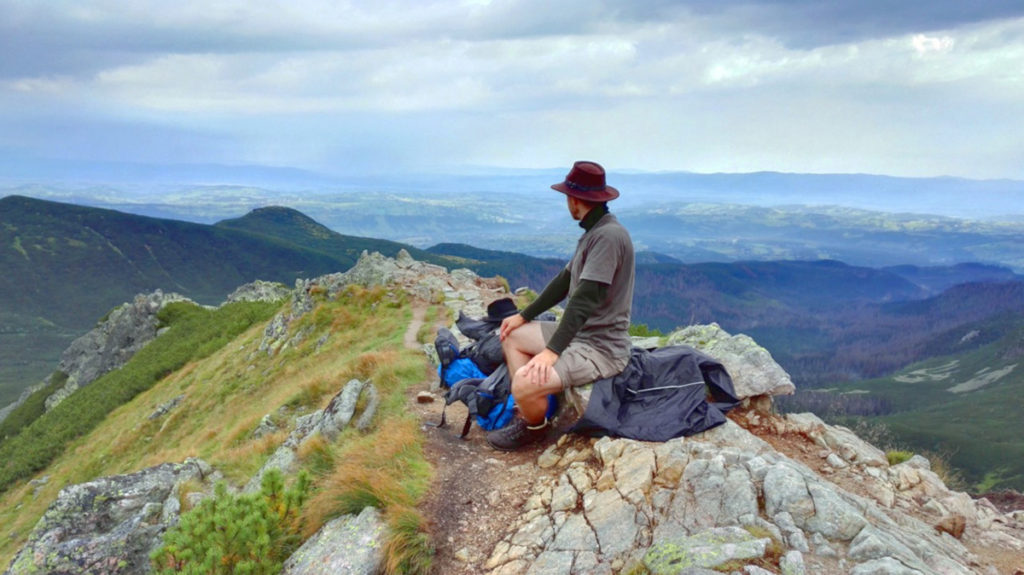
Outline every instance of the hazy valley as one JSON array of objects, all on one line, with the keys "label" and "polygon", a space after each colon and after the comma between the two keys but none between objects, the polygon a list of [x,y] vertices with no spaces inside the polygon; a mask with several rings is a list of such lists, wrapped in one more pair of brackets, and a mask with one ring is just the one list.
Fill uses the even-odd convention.
[{"label": "hazy valley", "polygon": [[[903,178],[850,174],[790,174],[765,172],[748,174],[616,173],[614,182],[624,193],[611,206],[629,228],[639,249],[652,252],[651,259],[692,263],[715,261],[835,259],[853,265],[873,267],[908,264],[925,266],[975,262],[1002,265],[1024,273],[1024,182],[1005,180],[967,180],[952,178]],[[196,166],[139,173],[121,166],[129,182],[86,185],[90,178],[79,173],[74,184],[23,184],[0,187],[0,195],[13,194],[113,209],[141,215],[211,224],[241,216],[254,209],[270,205],[287,206],[314,217],[321,224],[344,235],[388,239],[424,249],[440,243],[462,243],[481,248],[563,259],[573,250],[577,234],[564,209],[564,199],[547,187],[564,175],[562,170],[507,171],[482,169],[479,174],[387,176],[336,181],[303,174]],[[209,185],[202,182],[226,180],[241,185]],[[92,177],[111,183],[110,171]]]}]

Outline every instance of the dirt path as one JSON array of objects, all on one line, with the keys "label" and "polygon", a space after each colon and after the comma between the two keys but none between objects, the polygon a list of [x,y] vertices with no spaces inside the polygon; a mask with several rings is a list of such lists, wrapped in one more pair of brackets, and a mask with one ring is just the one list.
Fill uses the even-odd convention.
[{"label": "dirt path", "polygon": [[[475,423],[465,439],[458,438],[467,413],[461,402],[447,407],[446,414],[448,425],[443,428],[436,427],[444,407],[443,391],[435,390],[438,375],[431,371],[422,383],[411,390],[409,397],[410,407],[420,419],[425,442],[425,453],[435,472],[434,480],[422,508],[436,547],[432,572],[441,575],[474,575],[484,571],[483,565],[494,546],[505,534],[504,529],[520,515],[522,506],[532,492],[538,469],[535,465],[536,458],[550,442],[534,448],[512,453],[494,451],[486,442],[484,432]],[[406,348],[419,349],[422,345],[416,338],[424,323],[426,304],[416,304],[404,340]],[[420,403],[416,397],[422,391],[432,391],[433,401]]]}]

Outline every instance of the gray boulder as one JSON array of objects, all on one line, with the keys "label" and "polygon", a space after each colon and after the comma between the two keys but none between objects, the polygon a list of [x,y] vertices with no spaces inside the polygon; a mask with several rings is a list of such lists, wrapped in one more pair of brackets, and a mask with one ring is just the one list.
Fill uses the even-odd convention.
[{"label": "gray boulder", "polygon": [[277,282],[270,282],[262,280],[257,280],[239,287],[228,296],[225,303],[244,302],[270,302],[282,300],[287,298],[291,295],[292,291],[288,286]]},{"label": "gray boulder", "polygon": [[366,507],[357,515],[346,515],[335,519],[326,524],[312,537],[308,540],[285,562],[282,575],[312,575],[329,574],[374,575],[383,571],[384,549],[380,542],[388,540],[387,527],[379,511],[372,507]]},{"label": "gray boulder", "polygon": [[65,487],[35,526],[26,543],[14,558],[6,574],[11,575],[47,573],[65,573],[107,575],[144,573],[149,571],[149,553],[160,545],[164,532],[178,521],[180,513],[179,488],[185,482],[200,483],[208,493],[217,477],[206,463],[196,458],[180,464],[166,463],[131,474],[106,477],[85,483]]},{"label": "gray boulder", "polygon": [[716,324],[707,325],[690,326],[669,335],[667,341],[668,345],[682,344],[691,346],[709,355],[722,363],[732,377],[737,396],[741,399],[764,395],[790,395],[796,391],[789,375],[775,362],[770,353],[747,335],[731,335]]}]

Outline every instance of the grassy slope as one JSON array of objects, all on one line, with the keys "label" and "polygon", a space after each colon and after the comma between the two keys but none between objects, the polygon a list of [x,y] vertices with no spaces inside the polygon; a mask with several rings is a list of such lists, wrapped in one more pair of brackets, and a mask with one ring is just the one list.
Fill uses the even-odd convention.
[{"label": "grassy slope", "polygon": [[[389,477],[400,488],[389,494],[376,494],[392,521],[406,521],[425,486],[429,473],[420,454],[415,426],[404,413],[404,389],[423,380],[428,369],[421,353],[404,349],[402,338],[412,312],[404,297],[381,290],[355,290],[332,302],[325,302],[291,329],[312,326],[313,332],[297,347],[272,356],[256,352],[265,325],[255,325],[205,359],[188,364],[113,412],[92,432],[72,442],[65,452],[36,476],[49,476],[48,482],[37,489],[22,480],[0,495],[0,565],[7,565],[61,487],[111,474],[127,473],[166,461],[181,461],[190,456],[203,457],[235,484],[244,483],[287,436],[287,430],[255,440],[249,437],[264,415],[271,414],[278,421],[290,423],[295,416],[322,407],[350,378],[371,379],[383,396],[376,426],[366,435],[348,431],[333,445],[315,445],[302,454],[316,473],[316,491],[307,511],[309,532],[331,517],[345,510],[346,495],[356,488],[337,477],[346,450],[356,445],[389,445],[385,460],[364,457],[360,470],[367,475]],[[147,419],[157,406],[183,395],[181,403],[166,416],[153,420]],[[329,334],[322,346],[317,347],[321,336]]]}]

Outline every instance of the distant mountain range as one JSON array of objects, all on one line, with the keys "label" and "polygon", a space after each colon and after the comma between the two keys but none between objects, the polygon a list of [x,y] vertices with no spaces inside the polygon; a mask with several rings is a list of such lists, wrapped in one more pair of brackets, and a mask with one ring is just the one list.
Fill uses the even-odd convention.
[{"label": "distant mountain range", "polygon": [[[1024,182],[1005,180],[980,181],[951,178],[909,178],[848,174],[763,174],[619,173],[609,175],[624,193],[611,206],[630,230],[639,249],[647,253],[645,261],[713,262],[832,259],[867,267],[903,265],[947,266],[970,261],[1005,266],[1024,274]],[[388,239],[423,248],[446,242],[537,256],[565,258],[575,248],[576,229],[566,213],[563,197],[547,187],[564,176],[564,170],[483,171],[479,174],[396,176],[328,181],[297,176],[285,186],[287,171],[264,178],[255,170],[245,178],[230,180],[231,171],[200,167],[175,185],[151,182],[86,185],[18,184],[0,188],[0,192],[107,208],[144,215],[210,224],[241,216],[258,207],[282,204],[314,216],[320,224],[345,235]],[[233,181],[244,185],[210,185],[197,182]]]},{"label": "distant mountain range", "polygon": [[[27,157],[0,157],[0,189],[0,194],[36,195],[78,193],[83,199],[104,191],[116,191],[114,201],[137,203],[140,199],[159,205],[188,209],[174,200],[192,190],[206,190],[208,199],[218,202],[217,193],[233,189],[247,190],[247,196],[267,206],[267,197],[280,199],[275,203],[314,213],[295,202],[349,192],[423,196],[484,194],[499,203],[522,194],[555,197],[547,186],[563,178],[568,168],[512,169],[493,167],[466,168],[459,172],[383,173],[354,176],[335,176],[295,168],[252,165],[185,164],[157,164],[112,162],[40,161]],[[676,202],[765,206],[834,206],[892,213],[927,214],[960,218],[1001,220],[1024,217],[1024,180],[979,180],[950,177],[899,177],[869,174],[818,174],[767,172],[737,173],[654,172],[630,171],[608,165],[610,183],[624,192],[616,204],[622,208],[656,208]],[[239,215],[243,212],[209,214],[207,223]],[[334,226],[318,213],[319,222]]]}]

